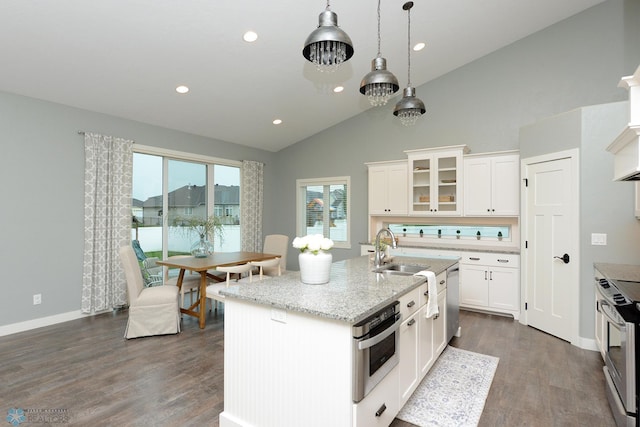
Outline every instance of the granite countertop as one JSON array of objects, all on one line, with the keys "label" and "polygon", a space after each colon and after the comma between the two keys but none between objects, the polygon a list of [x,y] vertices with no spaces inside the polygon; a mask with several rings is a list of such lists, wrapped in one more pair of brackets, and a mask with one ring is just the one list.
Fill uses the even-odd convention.
[{"label": "granite countertop", "polygon": [[[343,321],[354,324],[362,320],[425,282],[425,276],[386,275],[374,273],[370,257],[366,255],[333,263],[329,283],[322,285],[307,285],[301,283],[299,272],[288,272],[280,276],[266,279],[261,282],[246,283],[229,287],[220,291],[227,298],[243,300],[280,309],[301,312],[316,316]],[[449,259],[395,256],[392,263],[409,264],[424,266],[425,270],[431,270],[437,275],[456,263],[458,259]]]},{"label": "granite countertop", "polygon": [[640,282],[640,265],[619,264],[605,263],[594,263],[594,267],[608,279],[616,280],[614,279],[629,281],[635,281]]}]

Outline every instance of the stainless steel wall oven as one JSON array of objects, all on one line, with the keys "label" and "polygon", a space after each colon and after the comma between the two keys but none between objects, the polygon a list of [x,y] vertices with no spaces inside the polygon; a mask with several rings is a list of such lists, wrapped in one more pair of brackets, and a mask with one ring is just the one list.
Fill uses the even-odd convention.
[{"label": "stainless steel wall oven", "polygon": [[399,302],[395,301],[394,303],[380,310],[361,322],[353,326],[353,402],[360,402],[398,363],[398,345],[399,335],[398,331],[401,321],[401,315],[399,311]]}]

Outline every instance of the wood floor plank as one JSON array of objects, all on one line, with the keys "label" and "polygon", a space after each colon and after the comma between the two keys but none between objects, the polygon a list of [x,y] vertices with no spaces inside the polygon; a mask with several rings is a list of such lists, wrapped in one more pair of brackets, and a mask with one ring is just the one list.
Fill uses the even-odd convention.
[{"label": "wood floor plank", "polygon": [[[66,409],[70,417],[69,425],[88,426],[218,426],[218,415],[224,408],[223,307],[215,314],[209,312],[205,329],[200,331],[196,319],[184,316],[181,334],[129,340],[123,338],[127,315],[126,311],[85,318],[0,338],[0,413],[4,415],[9,408]],[[565,342],[505,317],[464,311],[460,315],[462,337],[452,339],[451,346],[499,357],[500,361],[480,421],[480,427],[509,426],[588,426],[615,427],[605,396],[601,357],[598,353],[579,349]],[[413,427],[410,423],[394,420],[392,427]]]}]

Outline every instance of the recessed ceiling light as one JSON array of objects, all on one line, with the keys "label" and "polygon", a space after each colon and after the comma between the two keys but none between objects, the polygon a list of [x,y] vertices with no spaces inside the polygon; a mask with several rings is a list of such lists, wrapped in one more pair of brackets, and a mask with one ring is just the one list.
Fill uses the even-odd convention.
[{"label": "recessed ceiling light", "polygon": [[344,89],[344,87],[342,86],[337,86],[332,90],[336,93],[339,93],[343,91]]},{"label": "recessed ceiling light", "polygon": [[247,42],[253,42],[257,40],[258,36],[254,31],[247,31],[243,36],[243,40]]},{"label": "recessed ceiling light", "polygon": [[181,85],[179,86],[177,86],[175,90],[179,93],[181,94],[185,94],[185,93],[189,92],[189,88],[187,86]]},{"label": "recessed ceiling light", "polygon": [[276,125],[278,125],[282,123],[282,120],[280,119],[275,119],[274,121],[273,119],[273,124]]},{"label": "recessed ceiling light", "polygon": [[423,42],[418,42],[413,48],[414,51],[419,51],[425,48],[426,44]]}]

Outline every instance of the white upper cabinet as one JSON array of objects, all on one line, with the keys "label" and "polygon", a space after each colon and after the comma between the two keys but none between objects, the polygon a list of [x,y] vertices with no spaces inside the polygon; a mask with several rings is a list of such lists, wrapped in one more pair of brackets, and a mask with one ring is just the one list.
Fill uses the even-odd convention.
[{"label": "white upper cabinet", "polygon": [[464,145],[434,149],[412,150],[406,151],[409,162],[409,214],[419,216],[430,216],[434,215],[449,216],[457,216],[462,215],[462,172],[463,154],[469,149]]},{"label": "white upper cabinet", "polygon": [[407,189],[408,181],[407,175],[408,173],[407,161],[402,161],[367,163],[368,169],[368,183],[369,213],[372,215],[407,215],[408,195]]},{"label": "white upper cabinet", "polygon": [[519,216],[519,190],[520,186],[519,173],[519,154],[503,154],[487,156],[468,156],[464,158],[464,216]]}]

